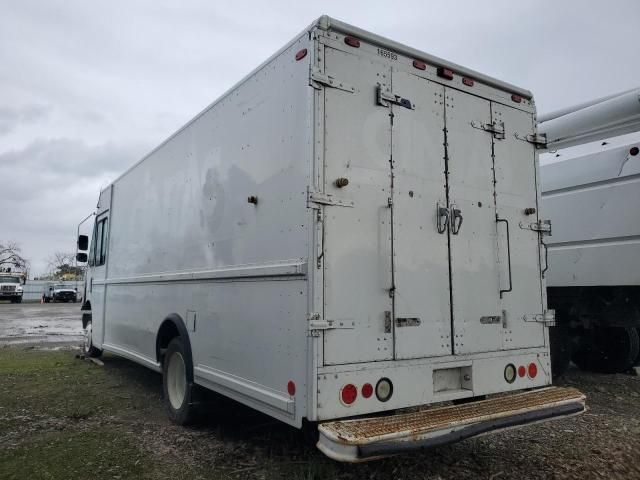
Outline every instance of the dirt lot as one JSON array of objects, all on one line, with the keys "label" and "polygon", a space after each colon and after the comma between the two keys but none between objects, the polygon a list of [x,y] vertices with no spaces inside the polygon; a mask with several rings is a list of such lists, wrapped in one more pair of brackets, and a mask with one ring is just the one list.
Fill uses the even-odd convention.
[{"label": "dirt lot", "polygon": [[[447,479],[640,478],[640,464],[636,458],[640,442],[640,378],[631,376],[585,374],[573,369],[560,383],[578,387],[587,394],[590,411],[580,417],[538,425],[466,441],[453,445],[362,465],[342,465],[329,460],[307,443],[298,431],[231,402],[210,405],[206,416],[198,427],[186,429],[168,424],[162,409],[160,376],[128,361],[110,355],[104,356],[104,367],[75,358],[77,351],[58,342],[54,349],[42,340],[46,327],[27,341],[28,327],[16,342],[16,336],[0,338],[0,479],[78,479],[83,478],[138,479],[233,479],[238,478],[337,479]],[[30,326],[34,316],[39,323],[77,330],[79,315],[78,305],[10,306],[0,304],[0,332],[15,332],[23,320]]]}]

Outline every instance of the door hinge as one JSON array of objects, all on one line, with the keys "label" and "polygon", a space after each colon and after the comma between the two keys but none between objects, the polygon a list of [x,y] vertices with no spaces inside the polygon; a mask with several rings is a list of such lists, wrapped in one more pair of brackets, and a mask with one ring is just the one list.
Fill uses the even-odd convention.
[{"label": "door hinge", "polygon": [[534,322],[541,323],[546,326],[555,326],[555,310],[549,309],[544,311],[544,313],[540,314],[526,314],[522,317],[525,322]]},{"label": "door hinge", "polygon": [[542,133],[540,134],[538,133],[525,135],[521,135],[516,132],[514,135],[516,139],[527,142],[533,144],[536,148],[545,149],[547,145],[547,139],[546,134]]},{"label": "door hinge", "polygon": [[531,223],[523,222],[519,222],[520,229],[528,229],[537,232],[541,233],[543,235],[547,235],[551,236],[552,232],[551,221],[549,220],[539,220],[536,222]]},{"label": "door hinge", "polygon": [[493,315],[495,316],[484,316],[480,317],[480,323],[483,324],[498,324],[502,323],[502,317],[498,315]]},{"label": "door hinge", "polygon": [[505,139],[505,129],[504,122],[499,122],[495,121],[490,123],[484,123],[472,121],[471,124],[472,128],[480,129],[493,134],[494,138],[500,140]]},{"label": "door hinge", "polygon": [[392,329],[392,312],[390,311],[385,311],[384,314],[384,333],[391,333]]},{"label": "door hinge", "polygon": [[312,336],[318,336],[320,331],[328,330],[333,329],[355,329],[355,321],[351,319],[342,319],[334,320],[322,319],[319,314],[312,314],[309,318],[309,330]]},{"label": "door hinge", "polygon": [[410,100],[402,97],[391,92],[390,88],[378,85],[376,89],[377,95],[377,103],[382,106],[389,107],[393,104],[398,105],[411,110],[415,108]]},{"label": "door hinge", "polygon": [[355,92],[355,88],[350,85],[338,80],[330,75],[323,73],[317,68],[311,68],[310,73],[310,86],[316,89],[320,89],[323,86],[334,88],[351,93]]},{"label": "door hinge", "polygon": [[349,207],[354,207],[354,202],[350,200],[342,198],[337,197],[333,195],[320,192],[313,191],[308,188],[308,203],[314,203],[324,205],[338,206]]},{"label": "door hinge", "polygon": [[420,326],[421,324],[421,319],[417,317],[397,317],[395,323],[397,328],[398,327],[405,327]]}]

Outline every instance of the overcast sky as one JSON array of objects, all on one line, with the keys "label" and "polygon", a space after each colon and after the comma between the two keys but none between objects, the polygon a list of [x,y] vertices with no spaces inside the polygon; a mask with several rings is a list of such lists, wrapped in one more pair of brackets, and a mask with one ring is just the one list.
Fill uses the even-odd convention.
[{"label": "overcast sky", "polygon": [[17,240],[32,265],[32,275],[46,271],[46,259],[56,250],[74,251],[76,224],[94,209],[100,189],[244,76],[319,16],[325,13],[363,28],[534,91],[539,113],[638,86],[640,82],[640,55],[637,32],[640,18],[640,1],[614,1],[438,1],[292,2],[138,1],[0,0],[0,240]]}]

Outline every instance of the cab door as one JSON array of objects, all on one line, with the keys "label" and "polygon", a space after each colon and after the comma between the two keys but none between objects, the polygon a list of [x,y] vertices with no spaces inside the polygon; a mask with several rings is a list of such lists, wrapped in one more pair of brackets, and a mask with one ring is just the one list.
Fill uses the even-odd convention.
[{"label": "cab door", "polygon": [[92,342],[99,348],[105,340],[105,321],[106,277],[109,235],[109,207],[112,187],[101,193],[98,205],[98,210],[94,225],[88,259],[87,279],[87,299],[91,304],[92,328]]}]

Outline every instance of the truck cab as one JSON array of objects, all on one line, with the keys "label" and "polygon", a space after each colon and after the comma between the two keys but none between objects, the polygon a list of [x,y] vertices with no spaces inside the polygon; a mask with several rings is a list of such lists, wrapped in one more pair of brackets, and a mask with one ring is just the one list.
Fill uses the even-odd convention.
[{"label": "truck cab", "polygon": [[10,300],[11,303],[21,303],[23,296],[23,286],[26,282],[26,277],[24,274],[7,272],[8,273],[0,273],[0,300]]}]

